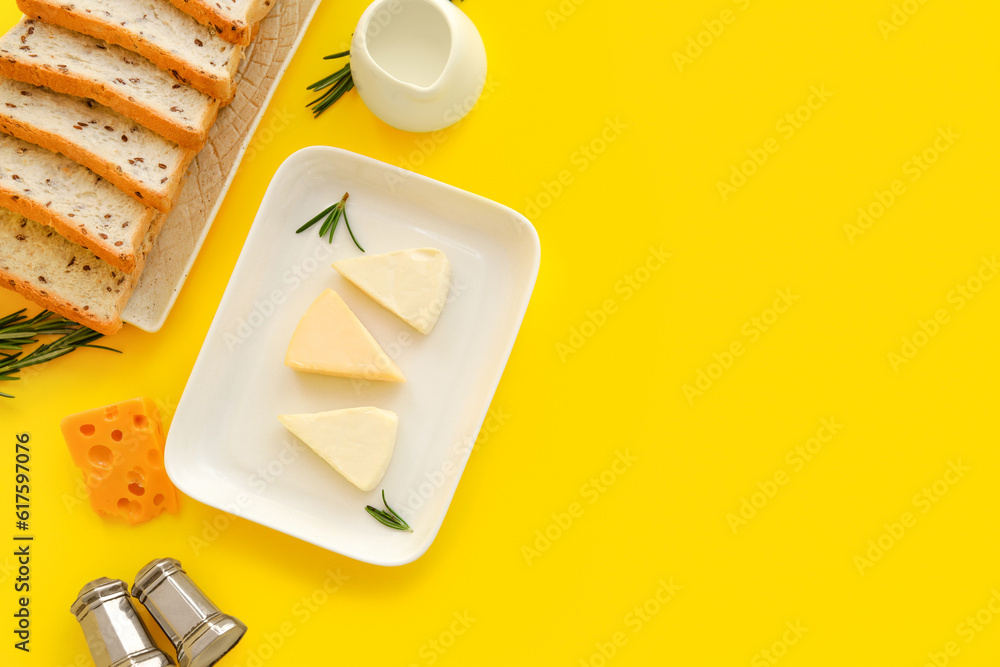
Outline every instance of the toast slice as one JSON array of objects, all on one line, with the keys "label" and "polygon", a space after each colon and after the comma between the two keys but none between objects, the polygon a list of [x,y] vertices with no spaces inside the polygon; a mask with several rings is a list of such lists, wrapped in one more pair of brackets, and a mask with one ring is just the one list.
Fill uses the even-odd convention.
[{"label": "toast slice", "polygon": [[85,247],[112,266],[126,273],[135,272],[140,261],[139,249],[149,227],[156,215],[156,211],[139,203],[96,174],[66,157],[4,134],[0,134],[0,205],[29,218],[53,228],[66,238]]},{"label": "toast slice", "polygon": [[113,44],[57,26],[23,17],[17,25],[0,38],[0,73],[9,78],[49,88],[65,94],[91,98],[182,146],[197,151],[203,146],[220,106],[219,101],[180,82],[145,58]]},{"label": "toast slice", "polygon": [[[3,286],[13,290],[39,305],[106,335],[113,334],[122,327],[121,313],[141,275],[139,271],[126,274],[106,263],[88,250],[69,241],[51,228],[32,221],[9,210],[0,208],[0,280]],[[147,255],[165,217],[160,214],[147,232],[140,250],[142,257]]]},{"label": "toast slice", "polygon": [[190,15],[204,25],[213,27],[223,39],[234,44],[249,45],[256,34],[260,20],[266,16],[277,0],[229,0],[225,2],[216,2],[212,0],[170,0],[177,8]]},{"label": "toast slice", "polygon": [[89,100],[58,93],[26,83],[0,78],[0,130],[26,141],[63,154],[103,177],[140,202],[165,213],[170,210],[179,194],[186,171],[195,152],[183,148],[108,108]]},{"label": "toast slice", "polygon": [[75,0],[71,4],[58,0],[17,0],[18,7],[28,16],[97,38],[140,54],[162,69],[169,72],[180,81],[227,104],[235,93],[235,75],[245,47],[224,41],[214,28],[202,25],[191,16],[174,7],[168,0],[133,0],[127,3],[116,0]]}]

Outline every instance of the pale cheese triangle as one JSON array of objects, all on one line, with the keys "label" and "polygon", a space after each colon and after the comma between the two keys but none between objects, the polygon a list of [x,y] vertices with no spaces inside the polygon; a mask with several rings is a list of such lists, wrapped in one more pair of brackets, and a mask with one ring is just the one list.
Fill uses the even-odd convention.
[{"label": "pale cheese triangle", "polygon": [[363,491],[369,491],[375,488],[382,479],[387,469],[393,453],[398,427],[398,416],[393,412],[373,407],[360,407],[309,414],[278,415],[278,419],[285,427],[313,450],[346,479]]},{"label": "pale cheese triangle", "polygon": [[327,289],[318,296],[297,325],[286,353],[285,364],[295,370],[336,376],[395,382],[405,382],[405,376],[335,291]]},{"label": "pale cheese triangle", "polygon": [[450,287],[450,264],[446,255],[440,250],[433,248],[420,248],[341,260],[333,264],[334,268],[374,300],[425,335],[433,329],[447,300]]}]

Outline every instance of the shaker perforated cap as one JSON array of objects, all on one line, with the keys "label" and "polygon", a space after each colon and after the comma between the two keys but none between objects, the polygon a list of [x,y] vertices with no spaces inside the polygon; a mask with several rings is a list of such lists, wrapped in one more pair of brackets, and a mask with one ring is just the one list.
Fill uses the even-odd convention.
[{"label": "shaker perforated cap", "polygon": [[180,667],[208,667],[214,664],[240,641],[246,631],[246,626],[236,618],[222,613],[190,578],[176,559],[162,558],[150,562],[139,571],[131,592],[150,612],[175,647]]},{"label": "shaker perforated cap", "polygon": [[102,577],[84,585],[70,609],[80,624],[96,667],[169,667],[174,663],[156,646],[135,609],[124,581]]}]

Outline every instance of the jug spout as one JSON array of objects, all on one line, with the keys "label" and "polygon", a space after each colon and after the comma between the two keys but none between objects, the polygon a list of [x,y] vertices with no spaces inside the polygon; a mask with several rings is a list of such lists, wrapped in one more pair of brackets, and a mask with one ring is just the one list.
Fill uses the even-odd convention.
[{"label": "jug spout", "polygon": [[403,130],[422,132],[438,130],[453,124],[471,110],[482,91],[486,77],[486,55],[482,39],[471,20],[448,0],[376,0],[365,11],[355,31],[351,46],[352,73],[358,92],[370,110],[387,123]]}]

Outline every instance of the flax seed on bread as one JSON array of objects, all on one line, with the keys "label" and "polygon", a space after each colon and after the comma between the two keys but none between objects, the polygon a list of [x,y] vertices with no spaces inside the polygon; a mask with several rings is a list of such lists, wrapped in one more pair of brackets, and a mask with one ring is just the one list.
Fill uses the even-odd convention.
[{"label": "flax seed on bread", "polygon": [[71,4],[60,0],[17,0],[18,7],[28,16],[97,38],[140,54],[182,82],[225,103],[232,99],[235,88],[234,77],[245,47],[222,40],[215,29],[201,24],[191,16],[174,7],[168,0],[132,0],[128,3],[117,0],[75,0]]},{"label": "flax seed on bread", "polygon": [[186,170],[195,152],[183,148],[110,109],[90,100],[58,93],[33,85],[0,77],[0,130],[26,141],[63,154],[105,178],[142,203],[163,212],[170,210],[180,191]]},{"label": "flax seed on bread", "polygon": [[65,94],[90,98],[108,107],[186,148],[200,150],[221,106],[219,101],[180,82],[142,56],[107,42],[57,26],[24,17],[17,25],[0,38],[0,73],[9,78],[49,88]]}]

